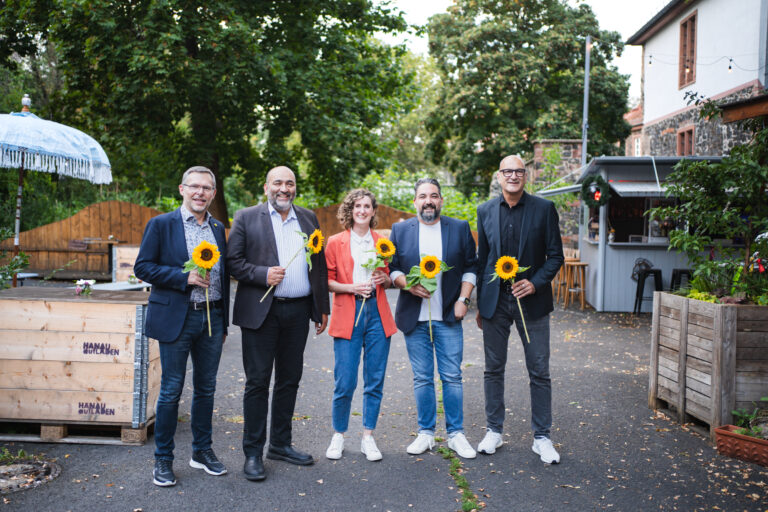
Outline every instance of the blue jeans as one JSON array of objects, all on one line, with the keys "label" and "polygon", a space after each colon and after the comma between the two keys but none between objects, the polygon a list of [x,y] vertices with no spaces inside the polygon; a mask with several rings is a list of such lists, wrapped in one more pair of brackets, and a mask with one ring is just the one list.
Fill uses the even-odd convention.
[{"label": "blue jeans", "polygon": [[446,428],[448,434],[463,433],[463,395],[461,365],[463,357],[463,331],[461,322],[432,321],[434,344],[430,342],[429,321],[420,321],[412,332],[405,335],[406,345],[414,376],[414,391],[417,406],[419,433],[434,434],[436,426],[436,401],[434,381],[434,360],[436,356],[439,375],[442,382],[443,406],[445,414]]},{"label": "blue jeans", "polygon": [[358,369],[361,353],[364,349],[363,362],[364,393],[363,398],[363,429],[375,430],[381,403],[383,386],[390,346],[390,338],[385,336],[375,296],[371,297],[362,306],[362,301],[355,300],[355,320],[363,307],[358,324],[353,330],[351,339],[334,338],[335,365],[334,370],[335,384],[332,409],[334,431],[344,433],[348,428],[352,397],[357,386]]},{"label": "blue jeans", "polygon": [[498,305],[492,318],[483,320],[483,336],[485,357],[484,387],[487,428],[501,434],[505,417],[504,392],[504,381],[510,330],[514,323],[522,342],[530,384],[531,424],[535,437],[549,437],[552,423],[551,399],[551,381],[549,369],[550,349],[550,327],[548,314],[536,319],[524,318],[531,343],[527,342],[518,305],[514,297],[501,291]]},{"label": "blue jeans", "polygon": [[205,310],[197,311],[188,309],[183,328],[178,338],[171,342],[160,342],[159,347],[162,371],[161,387],[156,407],[155,436],[155,459],[173,460],[174,440],[178,417],[178,404],[183,391],[188,357],[191,353],[193,372],[193,396],[191,408],[191,428],[193,436],[193,450],[198,451],[210,448],[212,441],[212,416],[217,373],[223,344],[223,315],[221,309],[211,306],[211,328],[212,336],[208,336],[207,314]]}]

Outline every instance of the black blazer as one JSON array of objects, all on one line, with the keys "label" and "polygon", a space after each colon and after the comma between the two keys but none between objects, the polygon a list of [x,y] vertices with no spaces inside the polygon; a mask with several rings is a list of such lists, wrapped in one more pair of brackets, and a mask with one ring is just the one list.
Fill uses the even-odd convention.
[{"label": "black blazer", "polygon": [[[193,286],[188,286],[188,274],[182,272],[185,262],[191,257],[188,253],[181,214],[179,209],[150,219],[145,228],[139,252],[134,267],[135,276],[152,285],[144,330],[146,335],[161,342],[171,342],[177,339],[183,327]],[[229,270],[226,263],[227,247],[224,225],[219,221],[211,217],[209,222],[215,237],[220,254],[222,305],[221,312],[224,316],[225,334],[229,321],[229,303],[230,283]]]},{"label": "black blazer", "polygon": [[[261,326],[269,311],[274,297],[274,289],[261,303],[260,301],[269,287],[267,280],[268,269],[273,266],[279,266],[278,252],[267,203],[257,205],[240,210],[235,214],[228,244],[228,262],[231,274],[238,282],[234,306],[233,324],[250,329],[257,329]],[[322,321],[322,314],[330,314],[326,259],[323,247],[321,253],[311,255],[312,267],[309,276],[313,299],[311,320],[318,323]],[[310,210],[293,205],[302,231],[308,235],[320,227],[316,214]]]},{"label": "black blazer", "polygon": [[[523,192],[525,196],[525,203],[521,225],[520,242],[517,256],[520,266],[530,266],[529,270],[518,274],[518,278],[528,279],[536,288],[536,293],[525,297],[521,301],[526,318],[535,319],[549,313],[554,309],[551,283],[564,261],[558,215],[555,205],[551,201]],[[497,279],[490,283],[496,262],[501,255],[500,226],[500,205],[503,195],[481,204],[477,209],[479,271],[477,285],[478,308],[482,318],[491,318],[496,310],[501,280]]]},{"label": "black blazer", "polygon": [[[443,321],[456,321],[453,307],[460,295],[462,274],[470,272],[477,273],[477,260],[474,241],[467,221],[440,216],[443,260],[452,269],[442,274],[441,288],[442,292]],[[413,265],[419,265],[421,257],[419,253],[419,221],[415,217],[392,225],[391,240],[397,249],[389,265],[390,272],[397,270],[407,275]],[[397,302],[395,320],[397,327],[407,335],[416,327],[421,307],[422,299],[405,290],[401,290]]]}]

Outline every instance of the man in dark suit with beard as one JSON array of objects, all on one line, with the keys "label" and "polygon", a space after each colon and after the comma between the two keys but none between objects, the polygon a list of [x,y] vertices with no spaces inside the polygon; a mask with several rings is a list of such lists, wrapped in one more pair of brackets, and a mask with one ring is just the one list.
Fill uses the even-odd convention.
[{"label": "man in dark suit with beard", "polygon": [[[267,458],[302,465],[314,464],[313,457],[292,447],[292,418],[303,367],[303,355],[311,320],[315,322],[316,335],[325,331],[330,310],[326,261],[323,251],[311,256],[311,271],[302,253],[288,264],[292,256],[305,245],[299,230],[309,236],[319,225],[316,215],[310,210],[293,205],[296,192],[296,177],[289,167],[281,166],[269,170],[264,188],[268,202],[241,210],[236,213],[228,244],[228,262],[232,275],[238,282],[232,321],[242,329],[242,354],[246,380],[244,396],[244,425],[243,448],[245,455],[244,475],[248,480],[259,481],[266,477],[262,459],[265,442],[270,379],[275,366],[275,381],[272,397],[271,420]],[[261,301],[270,286],[274,287]]]}]

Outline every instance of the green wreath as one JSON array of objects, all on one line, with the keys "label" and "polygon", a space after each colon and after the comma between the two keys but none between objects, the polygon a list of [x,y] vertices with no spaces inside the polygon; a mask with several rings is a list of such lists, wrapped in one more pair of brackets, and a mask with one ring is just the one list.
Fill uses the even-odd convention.
[{"label": "green wreath", "polygon": [[[581,198],[589,207],[594,208],[600,207],[608,202],[611,196],[609,183],[604,180],[602,176],[598,175],[591,175],[583,181],[581,191]],[[596,184],[600,193],[600,199],[595,201],[593,193],[590,189],[593,183]]]}]

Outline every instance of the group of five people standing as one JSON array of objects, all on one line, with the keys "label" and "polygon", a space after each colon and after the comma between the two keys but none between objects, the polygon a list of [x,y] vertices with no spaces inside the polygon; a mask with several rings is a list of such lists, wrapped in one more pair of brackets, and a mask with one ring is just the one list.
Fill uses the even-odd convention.
[{"label": "group of five people standing", "polygon": [[[238,280],[232,319],[242,330],[242,356],[245,373],[243,450],[245,478],[256,481],[266,478],[262,455],[267,441],[267,415],[271,412],[267,458],[302,465],[314,464],[314,458],[292,446],[292,420],[311,320],[318,335],[328,326],[335,354],[332,420],[334,430],[325,457],[341,459],[361,357],[363,362],[363,400],[361,452],[372,462],[383,458],[373,436],[379,415],[391,337],[399,329],[403,332],[412,370],[419,433],[406,449],[409,454],[420,454],[434,447],[437,416],[434,370],[437,361],[449,448],[465,459],[477,456],[464,434],[462,373],[463,345],[462,320],[467,314],[473,289],[477,286],[478,326],[482,329],[485,352],[484,392],[487,427],[476,451],[491,455],[503,444],[504,378],[510,329],[514,323],[522,338],[529,377],[534,438],[532,449],[546,463],[560,462],[551,440],[551,388],[549,370],[549,313],[553,310],[551,282],[564,261],[557,212],[552,202],[525,193],[526,172],[520,156],[504,157],[496,176],[503,194],[479,206],[477,251],[468,222],[441,216],[443,198],[438,180],[421,178],[414,186],[415,218],[392,225],[391,241],[396,250],[389,264],[373,270],[369,264],[380,236],[376,231],[376,197],[364,188],[349,192],[339,208],[338,218],[345,230],[329,238],[326,248],[306,258],[293,258],[320,224],[312,211],[293,204],[296,194],[296,176],[287,166],[276,167],[268,172],[264,189],[268,201],[236,212],[228,241],[224,241],[224,226],[207,212],[216,192],[215,175],[205,167],[192,167],[185,172],[179,190],[184,202],[178,210],[153,218],[147,225],[133,272],[152,285],[145,327],[146,335],[159,340],[162,371],[161,388],[156,410],[154,484],[167,487],[177,483],[173,468],[174,436],[188,357],[193,361],[193,392],[191,420],[193,439],[191,466],[219,476],[227,471],[212,450],[212,417],[217,370],[229,320],[229,276]],[[449,269],[437,275],[437,289],[432,293],[420,285],[408,286],[406,275],[427,253],[446,263]],[[201,239],[217,245],[222,256],[204,279],[195,272],[183,273],[182,268]],[[514,282],[491,280],[497,259],[504,255],[516,257],[527,270]],[[401,290],[393,317],[385,292],[391,285]],[[204,291],[208,288],[211,311],[209,332]],[[274,386],[269,410],[269,388],[274,368]]]}]

